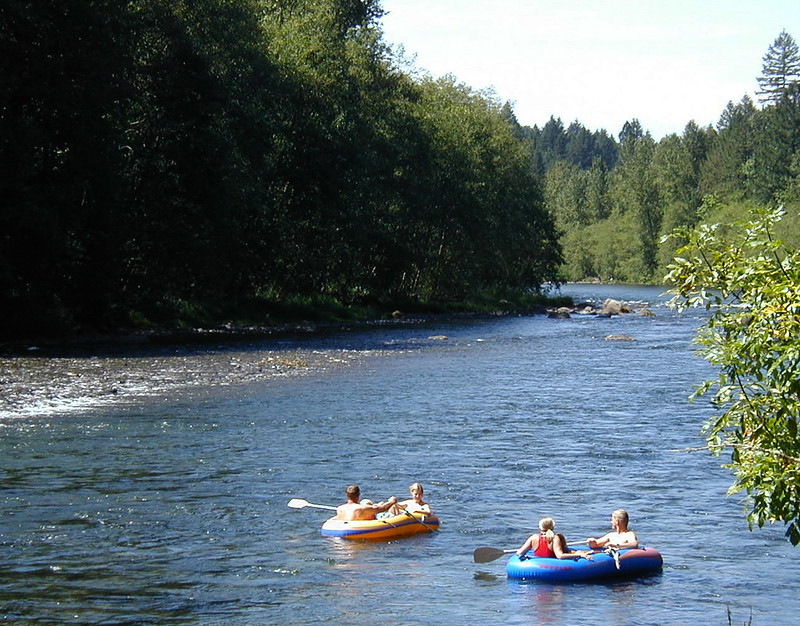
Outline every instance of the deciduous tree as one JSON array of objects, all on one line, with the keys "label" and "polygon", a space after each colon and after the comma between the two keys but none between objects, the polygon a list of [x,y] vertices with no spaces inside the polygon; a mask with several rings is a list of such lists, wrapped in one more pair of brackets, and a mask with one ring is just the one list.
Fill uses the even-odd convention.
[{"label": "deciduous tree", "polygon": [[680,248],[667,276],[675,307],[699,306],[711,310],[711,315],[695,336],[706,359],[719,368],[719,376],[700,385],[693,398],[710,394],[717,413],[704,426],[710,450],[717,454],[728,452],[735,479],[728,493],[746,492],[748,496],[748,519],[751,526],[779,520],[787,525],[786,534],[794,546],[800,543],[800,439],[798,435],[800,402],[800,252],[785,245],[775,237],[774,228],[785,212],[781,209],[755,211],[748,222],[739,222],[727,237],[718,225],[678,230],[675,235],[687,243]]}]

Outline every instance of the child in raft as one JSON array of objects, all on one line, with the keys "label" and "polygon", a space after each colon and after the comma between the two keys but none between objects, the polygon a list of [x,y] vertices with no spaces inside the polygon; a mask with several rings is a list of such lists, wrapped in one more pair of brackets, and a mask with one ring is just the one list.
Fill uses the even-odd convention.
[{"label": "child in raft", "polygon": [[551,517],[544,517],[539,522],[539,533],[531,535],[516,553],[521,560],[527,559],[527,553],[532,550],[535,556],[541,557],[563,559],[574,559],[585,558],[592,561],[592,550],[569,551],[564,534],[554,532],[555,522]]}]

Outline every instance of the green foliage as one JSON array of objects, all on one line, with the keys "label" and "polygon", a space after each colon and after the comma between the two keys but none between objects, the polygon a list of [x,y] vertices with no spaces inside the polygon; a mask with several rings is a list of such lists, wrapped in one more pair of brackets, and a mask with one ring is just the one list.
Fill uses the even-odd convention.
[{"label": "green foliage", "polygon": [[614,168],[618,158],[618,145],[604,129],[592,132],[575,120],[566,130],[560,118],[551,117],[541,129],[535,126],[531,128],[526,127],[522,129],[522,135],[530,140],[534,159],[544,170],[548,170],[556,163],[564,161],[581,169],[588,169],[599,159],[607,169]]},{"label": "green foliage", "polygon": [[0,332],[6,335],[158,323],[203,324],[258,301],[265,292],[283,301],[333,302],[355,307],[364,301],[461,298],[472,291],[499,286],[524,289],[557,279],[561,255],[554,224],[545,209],[531,166],[529,146],[513,116],[491,97],[449,80],[436,82],[406,74],[381,39],[379,0],[202,0],[198,2],[150,0],[128,3],[93,0],[65,5],[9,0],[0,6],[0,163],[4,171],[0,220],[0,306],[11,316]]},{"label": "green foliage", "polygon": [[[696,225],[708,211],[702,198],[715,197],[721,205],[780,200],[790,207],[800,202],[800,95],[788,62],[781,71],[787,83],[762,111],[746,99],[725,109],[716,130],[688,123],[683,133],[655,142],[636,119],[626,122],[618,138],[552,117],[542,128],[520,127],[510,106],[447,77],[435,81],[412,72],[382,41],[380,0],[229,0],[116,2],[93,0],[65,5],[9,0],[0,5],[0,159],[4,174],[0,187],[0,304],[9,319],[0,332],[7,335],[207,319],[258,300],[261,295],[355,306],[364,301],[415,300],[452,302],[493,287],[523,290],[563,277],[599,276],[650,282],[662,274],[676,244],[659,241],[676,226]],[[800,235],[785,225],[789,242]]]},{"label": "green foliage", "polygon": [[565,280],[576,281],[588,278],[598,278],[604,281],[630,283],[647,283],[650,278],[649,271],[644,264],[640,248],[641,243],[636,235],[636,230],[632,213],[623,216],[610,218],[586,226],[568,230],[562,238],[564,248],[570,252],[565,258],[564,270]]},{"label": "green foliage", "polygon": [[712,401],[719,411],[704,427],[709,446],[716,454],[729,449],[735,480],[729,492],[745,491],[748,495],[748,519],[751,526],[779,520],[787,524],[787,536],[794,545],[800,544],[800,442],[797,425],[800,405],[800,252],[775,237],[774,228],[786,212],[782,209],[753,211],[750,221],[737,223],[725,236],[717,225],[679,230],[676,235],[686,242],[679,250],[667,276],[675,307],[702,306],[712,311],[710,318],[698,332],[696,339],[706,359],[719,368],[719,377],[701,384],[694,397],[712,393]]},{"label": "green foliage", "polygon": [[554,276],[561,259],[552,222],[544,211],[536,182],[530,173],[528,154],[523,144],[515,139],[514,130],[503,113],[502,106],[449,77],[437,81],[425,80],[421,84],[417,123],[428,139],[424,159],[414,171],[416,179],[435,193],[418,200],[421,209],[436,217],[423,229],[408,233],[414,256],[418,261],[409,273],[410,290],[427,299],[458,299],[465,295],[465,287],[500,285],[522,288],[539,284],[536,278],[544,274]]},{"label": "green foliage", "polygon": [[701,163],[701,190],[703,194],[715,193],[733,200],[741,199],[746,194],[746,165],[752,156],[754,145],[757,140],[755,133],[755,121],[759,113],[750,98],[745,96],[739,104],[728,103],[719,120],[716,134],[709,138],[709,151],[705,162]]},{"label": "green foliage", "polygon": [[629,129],[629,135],[622,143],[620,164],[613,172],[610,191],[613,208],[617,215],[631,215],[634,219],[633,224],[637,231],[641,253],[641,259],[644,263],[648,280],[652,280],[657,267],[657,250],[663,214],[663,206],[661,202],[661,193],[657,183],[652,164],[656,145],[649,134],[640,135]]},{"label": "green foliage", "polygon": [[748,184],[751,196],[759,202],[770,202],[778,198],[790,182],[793,157],[800,152],[800,83],[795,83],[783,92],[776,104],[762,111],[756,120],[757,135],[765,140],[754,142],[752,156],[748,162]]}]

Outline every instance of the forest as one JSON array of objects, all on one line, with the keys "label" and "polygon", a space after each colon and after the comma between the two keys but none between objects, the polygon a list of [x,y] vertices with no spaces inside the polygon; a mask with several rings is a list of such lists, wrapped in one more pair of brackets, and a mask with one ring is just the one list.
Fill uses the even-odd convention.
[{"label": "forest", "polygon": [[677,243],[660,242],[674,227],[730,218],[755,204],[781,203],[796,209],[800,192],[800,102],[796,43],[783,32],[766,56],[761,107],[747,98],[727,106],[716,127],[702,128],[690,121],[682,133],[656,140],[634,119],[617,136],[553,118],[541,128],[520,126],[510,106],[449,76],[433,79],[383,42],[380,0],[165,0],[54,2],[7,0],[0,7],[0,271],[1,338],[227,323],[268,323],[286,316],[305,318],[321,307],[364,316],[440,303],[464,303],[479,294],[498,299],[508,294],[537,293],[542,285],[567,280],[659,281]]},{"label": "forest", "polygon": [[667,236],[677,229],[705,223],[729,224],[746,219],[753,208],[785,206],[786,214],[776,227],[786,243],[796,248],[800,241],[800,53],[793,37],[783,31],[769,47],[763,59],[763,75],[754,79],[760,87],[758,105],[747,96],[727,104],[715,126],[701,127],[689,120],[681,134],[673,133],[657,141],[634,119],[625,123],[616,140],[605,131],[591,132],[576,121],[565,128],[560,118],[551,118],[542,128],[522,129],[531,142],[535,169],[543,185],[546,206],[556,223],[565,258],[562,274],[566,280],[594,279],[623,282],[660,283],[682,240]]}]

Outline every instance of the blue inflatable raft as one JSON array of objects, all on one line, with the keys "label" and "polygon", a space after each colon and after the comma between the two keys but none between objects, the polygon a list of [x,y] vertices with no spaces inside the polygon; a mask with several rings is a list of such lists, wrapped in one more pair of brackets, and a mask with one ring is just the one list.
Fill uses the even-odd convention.
[{"label": "blue inflatable raft", "polygon": [[601,552],[593,553],[592,560],[584,559],[564,559],[537,557],[530,551],[527,559],[522,560],[515,554],[508,560],[506,568],[508,577],[519,580],[535,580],[555,582],[564,581],[607,580],[635,577],[657,573],[662,570],[663,560],[661,554],[655,549],[647,547],[639,547],[619,551],[616,560],[612,554]]}]

